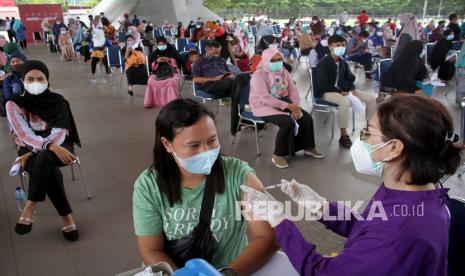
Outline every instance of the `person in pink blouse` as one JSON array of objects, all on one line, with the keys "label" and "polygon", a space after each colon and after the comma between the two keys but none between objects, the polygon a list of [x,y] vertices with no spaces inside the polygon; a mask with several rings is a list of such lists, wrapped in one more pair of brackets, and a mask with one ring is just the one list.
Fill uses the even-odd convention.
[{"label": "person in pink blouse", "polygon": [[72,210],[64,189],[62,174],[59,167],[69,165],[77,159],[73,153],[74,144],[81,146],[78,133],[68,101],[64,97],[49,90],[49,72],[47,66],[40,61],[31,60],[23,64],[21,74],[25,91],[21,94],[15,95],[7,102],[6,106],[8,121],[19,149],[19,157],[14,161],[21,164],[22,169],[29,173],[29,184],[28,199],[15,228],[15,232],[21,235],[31,233],[33,222],[32,217],[34,208],[48,196],[61,217],[64,225],[62,232],[66,240],[77,241],[79,234],[72,215]]},{"label": "person in pink blouse", "polygon": [[272,161],[278,168],[286,168],[290,166],[284,156],[295,155],[295,152],[303,150],[304,154],[317,158],[322,158],[326,156],[317,149],[316,149],[314,136],[313,121],[310,114],[300,108],[300,97],[296,86],[289,73],[283,69],[283,56],[276,48],[269,48],[262,53],[262,60],[251,78],[249,102],[253,115],[278,126],[279,130],[276,138],[275,149]]}]

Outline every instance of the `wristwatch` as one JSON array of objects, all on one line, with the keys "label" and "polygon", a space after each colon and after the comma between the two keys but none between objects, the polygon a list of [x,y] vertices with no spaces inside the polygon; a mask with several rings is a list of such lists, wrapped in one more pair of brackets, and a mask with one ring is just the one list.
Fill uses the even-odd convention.
[{"label": "wristwatch", "polygon": [[227,276],[237,276],[237,274],[235,270],[231,268],[228,267],[224,267],[219,270],[220,273],[222,273],[222,275]]}]

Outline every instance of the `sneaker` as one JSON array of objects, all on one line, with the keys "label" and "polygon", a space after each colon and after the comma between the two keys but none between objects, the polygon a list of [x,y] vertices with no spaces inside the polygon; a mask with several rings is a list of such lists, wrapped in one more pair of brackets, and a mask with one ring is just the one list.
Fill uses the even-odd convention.
[{"label": "sneaker", "polygon": [[318,159],[326,157],[326,154],[323,153],[318,150],[319,149],[314,148],[313,149],[305,150],[304,151],[304,155],[312,156],[313,157]]},{"label": "sneaker", "polygon": [[272,163],[276,165],[275,166],[282,169],[284,168],[288,168],[289,166],[289,165],[286,159],[282,156],[273,155],[272,159]]},{"label": "sneaker", "polygon": [[352,146],[352,142],[349,136],[347,135],[343,136],[342,135],[340,139],[339,140],[339,144],[343,147],[348,149]]},{"label": "sneaker", "polygon": [[131,97],[132,96],[134,95],[133,91],[129,90],[128,93]]}]

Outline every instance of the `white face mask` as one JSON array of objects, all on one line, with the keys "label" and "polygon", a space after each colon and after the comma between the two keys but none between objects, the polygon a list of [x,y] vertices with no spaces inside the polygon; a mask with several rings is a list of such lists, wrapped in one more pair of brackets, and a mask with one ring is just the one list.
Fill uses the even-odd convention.
[{"label": "white face mask", "polygon": [[271,44],[270,43],[269,48],[272,48],[277,49],[279,46],[279,44]]},{"label": "white face mask", "polygon": [[387,142],[376,145],[372,145],[362,141],[358,137],[357,139],[350,149],[351,154],[355,168],[357,172],[371,175],[380,176],[382,175],[384,164],[388,158],[386,158],[382,161],[378,162],[375,162],[372,157],[372,153],[377,150],[389,144],[392,140]]},{"label": "white face mask", "polygon": [[25,90],[29,93],[33,95],[39,95],[46,91],[48,87],[48,83],[37,82],[34,82],[30,83],[24,83]]},{"label": "white face mask", "polygon": [[321,40],[320,43],[323,47],[328,47],[328,40],[324,39],[326,40]]}]

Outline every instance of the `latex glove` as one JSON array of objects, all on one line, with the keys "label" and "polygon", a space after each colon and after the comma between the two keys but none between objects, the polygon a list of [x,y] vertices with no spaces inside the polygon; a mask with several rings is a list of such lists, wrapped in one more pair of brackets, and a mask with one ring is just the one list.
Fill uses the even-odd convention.
[{"label": "latex glove", "polygon": [[276,200],[273,196],[266,192],[261,192],[257,190],[246,185],[241,185],[241,190],[246,193],[247,201],[247,205],[248,209],[252,212],[253,219],[266,220],[273,228],[279,224],[285,219],[284,210],[284,205],[280,202]]},{"label": "latex glove", "polygon": [[316,192],[308,186],[299,183],[294,179],[290,182],[286,180],[282,179],[281,182],[281,188],[282,192],[286,194],[295,202],[299,205],[308,209],[313,213],[317,212],[327,201],[327,199],[321,196]]}]

